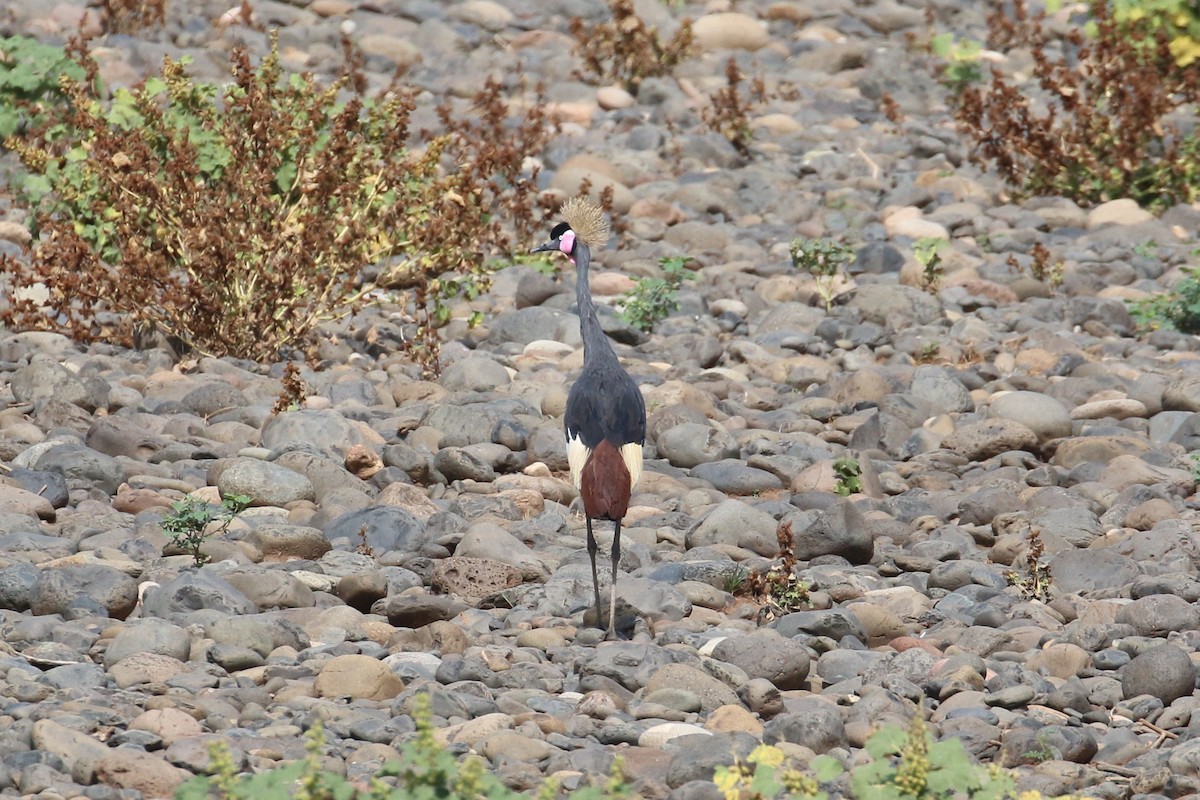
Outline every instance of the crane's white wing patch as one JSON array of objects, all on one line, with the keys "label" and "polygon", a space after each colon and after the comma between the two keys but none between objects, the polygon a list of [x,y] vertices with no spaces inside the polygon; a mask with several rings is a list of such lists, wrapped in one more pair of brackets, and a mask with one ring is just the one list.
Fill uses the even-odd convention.
[{"label": "crane's white wing patch", "polygon": [[623,445],[620,449],[620,454],[624,462],[630,477],[630,491],[636,486],[642,473],[643,465],[642,445],[635,442]]},{"label": "crane's white wing patch", "polygon": [[572,482],[576,489],[581,489],[581,473],[591,454],[591,449],[584,444],[579,436],[575,435],[568,439],[567,450],[567,455]]}]

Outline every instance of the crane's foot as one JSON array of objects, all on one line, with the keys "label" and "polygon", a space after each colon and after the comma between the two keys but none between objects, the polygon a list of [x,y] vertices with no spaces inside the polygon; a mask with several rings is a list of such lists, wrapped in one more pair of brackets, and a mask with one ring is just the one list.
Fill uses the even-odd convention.
[{"label": "crane's foot", "polygon": [[615,624],[610,620],[610,608],[606,602],[599,610],[591,606],[583,613],[583,625],[605,632],[604,640],[627,640],[632,637],[638,618],[637,612],[623,600],[618,599],[616,607]]}]

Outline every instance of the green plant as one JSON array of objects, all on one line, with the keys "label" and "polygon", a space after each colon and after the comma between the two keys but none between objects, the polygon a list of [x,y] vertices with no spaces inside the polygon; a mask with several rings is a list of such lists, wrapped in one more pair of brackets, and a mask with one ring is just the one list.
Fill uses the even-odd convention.
[{"label": "green plant", "polygon": [[939,79],[942,83],[956,95],[960,94],[968,87],[982,82],[984,78],[980,56],[982,45],[979,41],[961,39],[948,32],[933,36],[929,43],[930,52],[942,61]]},{"label": "green plant", "polygon": [[1048,603],[1052,598],[1053,582],[1050,565],[1042,560],[1045,553],[1045,546],[1040,537],[1040,530],[1032,527],[1027,535],[1028,545],[1026,552],[1026,568],[1024,576],[1015,570],[1006,571],[1005,577],[1009,584],[1017,588],[1024,599],[1029,600],[1037,599]]},{"label": "green plant", "polygon": [[[242,495],[232,495],[224,498],[220,506],[215,506],[192,495],[173,504],[171,512],[163,517],[160,524],[174,546],[192,556],[196,566],[203,566],[210,558],[200,551],[207,536],[220,536],[227,530],[233,519],[250,505],[252,498]],[[212,522],[219,522],[218,526],[210,532],[205,531]]]},{"label": "green plant", "polygon": [[44,44],[32,38],[21,36],[0,38],[0,142],[24,129],[37,129],[44,124],[48,110],[65,104],[66,96],[60,86],[60,77],[64,76],[73,81],[82,81],[85,77],[84,70],[69,57],[62,47]]},{"label": "green plant", "polygon": [[747,158],[751,155],[750,146],[753,136],[749,116],[757,106],[766,101],[766,87],[760,75],[751,82],[749,98],[744,98],[739,88],[745,77],[739,68],[735,58],[730,57],[725,65],[726,86],[710,95],[710,104],[701,110],[701,119],[707,129],[726,138],[739,154]]},{"label": "green plant", "polygon": [[836,479],[834,492],[841,496],[847,496],[862,490],[862,484],[861,479],[862,469],[858,460],[852,456],[843,456],[833,461],[833,469]]},{"label": "green plant", "polygon": [[1183,68],[1189,67],[1200,58],[1200,6],[1186,0],[1116,0],[1113,4],[1113,16],[1117,22],[1129,28],[1143,30],[1152,34],[1162,30],[1168,42],[1167,46],[1178,67]]},{"label": "green plant", "polygon": [[1033,57],[1033,76],[1027,85],[1019,85],[994,69],[989,85],[965,87],[956,103],[955,114],[960,126],[974,142],[973,159],[994,168],[1008,183],[1027,194],[1063,195],[1085,205],[1126,196],[1149,208],[1159,209],[1200,199],[1200,133],[1184,131],[1170,124],[1167,118],[1200,102],[1200,70],[1178,68],[1166,30],[1122,22],[1107,0],[1091,0],[1088,32],[1072,28],[1060,41],[1043,26],[1044,14],[1030,15],[1023,0],[1015,0],[989,16],[989,46],[994,49],[1027,48]]},{"label": "green plant", "polygon": [[945,239],[938,237],[922,237],[913,244],[914,257],[923,269],[921,282],[923,290],[935,294],[942,280],[941,250],[948,244]]},{"label": "green plant", "polygon": [[632,325],[643,331],[650,331],[657,323],[679,308],[676,293],[686,280],[693,280],[696,274],[685,267],[691,260],[689,256],[659,258],[659,264],[663,273],[662,277],[641,278],[622,298],[620,316]]},{"label": "green plant", "polygon": [[1193,480],[1198,484],[1200,484],[1200,451],[1189,453],[1189,458],[1191,462],[1191,466],[1190,470]]},{"label": "green plant", "polygon": [[845,266],[853,256],[853,249],[845,243],[831,240],[799,237],[791,242],[789,249],[793,266],[809,273],[816,283],[817,291],[823,301],[827,311],[831,310],[836,279],[843,274]]},{"label": "green plant", "polygon": [[820,789],[820,783],[836,778],[841,772],[841,765],[830,757],[824,756],[814,759],[813,770],[816,776],[810,777],[795,769],[784,766],[785,754],[777,747],[763,744],[755,748],[747,757],[745,763],[738,760],[731,766],[718,766],[715,771],[713,781],[728,800],[766,800],[782,795],[809,800],[827,800],[829,793]]},{"label": "green plant", "polygon": [[[383,766],[364,787],[321,768],[321,757],[325,748],[324,734],[319,723],[310,728],[305,737],[305,757],[290,764],[255,775],[238,775],[226,743],[218,742],[211,746],[211,774],[194,778],[183,784],[176,793],[176,800],[341,800],[513,800],[530,796],[510,789],[497,777],[487,772],[480,756],[458,757],[436,742],[428,694],[418,694],[413,699],[412,716],[417,728],[416,736],[400,748],[400,758]],[[597,786],[583,787],[565,795],[569,800],[614,800],[628,796],[630,792],[623,779],[620,759],[616,759],[608,780]],[[535,796],[547,800],[558,795],[559,788],[553,779],[546,781]]]},{"label": "green plant", "polygon": [[[722,584],[722,589],[731,594],[737,594],[745,583],[746,579],[750,573],[747,569],[739,565],[735,570],[724,577]],[[1200,464],[1200,460],[1196,463]]]},{"label": "green plant", "polygon": [[920,364],[929,364],[936,361],[940,352],[940,344],[934,340],[923,344],[919,352],[913,358],[914,362]]},{"label": "green plant", "polygon": [[569,22],[569,31],[576,41],[574,51],[581,59],[585,70],[576,77],[596,83],[618,83],[634,93],[645,78],[669,75],[676,66],[691,54],[694,40],[690,20],[683,20],[675,34],[665,42],[655,27],[649,25],[635,12],[632,0],[609,0],[610,19],[593,25],[575,16]]},{"label": "green plant", "polygon": [[[374,96],[363,95],[348,76],[326,87],[308,75],[284,75],[274,48],[256,67],[243,50],[232,55],[233,83],[225,88],[192,80],[181,61],[166,60],[160,75],[103,103],[91,86],[97,67],[86,51],[74,53],[89,79],[63,82],[69,106],[45,136],[9,141],[30,173],[22,183],[39,235],[30,262],[6,259],[18,297],[2,318],[13,327],[59,329],[77,338],[131,342],[138,331],[160,331],[188,349],[265,360],[311,342],[318,324],[351,312],[386,288],[409,320],[403,346],[430,371],[437,370],[438,328],[450,318],[450,302],[486,290],[493,267],[488,255],[511,250],[507,221],[526,239],[538,215],[535,185],[523,164],[547,142],[552,129],[539,100],[519,120],[509,118],[505,87],[489,78],[465,114],[439,106],[443,134],[423,140],[408,131],[414,92],[397,84]],[[363,280],[362,265],[373,265],[377,278]]]},{"label": "green plant", "polygon": [[[779,797],[825,800],[832,794],[852,800],[950,800],[955,797],[970,800],[1005,800],[1017,796],[1015,782],[1011,774],[998,766],[983,767],[973,761],[958,738],[934,742],[920,713],[916,711],[907,729],[892,725],[883,727],[868,738],[865,747],[869,760],[846,771],[839,761],[828,755],[816,756],[808,766],[809,776],[786,765],[786,756],[780,748],[762,744],[752,752],[745,763],[738,761],[731,767],[717,767],[713,781],[728,800],[772,800]],[[1021,798],[1041,800],[1040,793],[1021,794]]]},{"label": "green plant", "polygon": [[1028,763],[1040,763],[1054,759],[1056,754],[1054,749],[1050,742],[1047,741],[1044,732],[1039,732],[1035,737],[1034,746],[1022,753],[1022,758]]},{"label": "green plant", "polygon": [[1184,268],[1182,278],[1167,291],[1143,299],[1129,302],[1130,313],[1139,327],[1149,329],[1168,328],[1191,334],[1200,333],[1200,268]]},{"label": "green plant", "polygon": [[851,791],[856,800],[898,800],[905,798],[924,800],[945,800],[963,796],[977,800],[1001,800],[1015,795],[1015,783],[1010,774],[998,768],[987,768],[974,763],[958,739],[933,740],[919,711],[913,717],[907,730],[894,726],[885,727],[868,739],[865,747],[872,760],[852,770],[849,774]]},{"label": "green plant", "polygon": [[1151,239],[1135,244],[1132,249],[1134,254],[1143,258],[1153,258],[1157,257],[1158,244],[1155,240]]}]

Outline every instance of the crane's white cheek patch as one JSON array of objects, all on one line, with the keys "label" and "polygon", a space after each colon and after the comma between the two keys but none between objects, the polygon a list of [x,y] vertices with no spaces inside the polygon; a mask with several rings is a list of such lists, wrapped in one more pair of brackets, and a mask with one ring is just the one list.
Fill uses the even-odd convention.
[{"label": "crane's white cheek patch", "polygon": [[581,477],[583,469],[591,455],[591,449],[586,446],[578,436],[568,439],[567,452],[569,467],[573,484],[577,489],[581,489]]},{"label": "crane's white cheek patch", "polygon": [[631,491],[637,484],[641,476],[643,465],[642,445],[637,443],[629,443],[624,445],[620,449],[620,453],[630,477],[630,487]]}]

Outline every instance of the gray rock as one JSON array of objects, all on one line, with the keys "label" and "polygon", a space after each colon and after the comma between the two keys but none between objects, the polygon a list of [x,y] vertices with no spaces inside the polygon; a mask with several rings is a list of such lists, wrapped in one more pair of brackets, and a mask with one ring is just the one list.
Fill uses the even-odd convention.
[{"label": "gray rock", "polygon": [[1173,378],[1163,391],[1162,402],[1164,411],[1176,411],[1200,412],[1200,375],[1190,374],[1184,374]]},{"label": "gray rock", "polygon": [[260,445],[271,450],[281,450],[299,446],[318,451],[327,457],[342,461],[350,448],[356,445],[369,445],[370,441],[361,429],[336,411],[302,409],[270,416],[263,426]]},{"label": "gray rock", "polygon": [[1068,436],[1072,433],[1072,423],[1068,409],[1063,403],[1053,397],[1036,392],[1026,391],[1016,391],[1005,393],[992,398],[988,407],[989,415],[1019,423],[1034,432],[1040,442]]},{"label": "gray rock", "polygon": [[843,499],[817,515],[816,519],[806,525],[798,523],[793,524],[792,532],[795,540],[794,553],[798,559],[807,560],[826,555],[838,555],[855,564],[865,564],[870,562],[874,555],[874,539],[870,529],[862,515],[850,501]]},{"label": "gray rock", "polygon": [[782,483],[776,475],[767,471],[747,466],[743,462],[731,459],[725,459],[719,461],[701,464],[690,471],[692,475],[711,484],[716,490],[733,495],[748,495],[782,488]]},{"label": "gray rock", "polygon": [[229,572],[224,576],[228,583],[243,594],[261,610],[277,608],[303,608],[312,607],[315,603],[315,598],[311,589],[296,577],[282,571],[257,569]]},{"label": "gray rock", "polygon": [[16,611],[24,611],[29,609],[32,604],[35,590],[41,573],[37,567],[29,563],[18,562],[0,569],[0,608]]},{"label": "gray rock", "polygon": [[533,306],[499,314],[489,322],[489,341],[498,344],[510,342],[524,346],[536,340],[553,340],[576,346],[580,344],[578,317],[561,310],[538,306]]},{"label": "gray rock", "polygon": [[656,445],[658,454],[676,467],[691,468],[706,463],[735,458],[739,455],[739,449],[736,442],[728,432],[714,425],[685,422],[667,429],[657,436]]},{"label": "gray rock", "polygon": [[92,423],[86,434],[85,443],[89,448],[112,457],[124,456],[141,461],[151,462],[158,453],[174,445],[172,438],[155,432],[157,417],[145,415],[100,417]]},{"label": "gray rock", "polygon": [[1148,650],[1133,658],[1131,662],[1121,669],[1121,687],[1124,698],[1128,699],[1143,695],[1149,695],[1162,701],[1163,705],[1169,705],[1179,698],[1191,695],[1195,688],[1197,672],[1187,652],[1174,644],[1164,643]]},{"label": "gray rock", "polygon": [[804,688],[808,677],[810,662],[808,650],[798,642],[784,637],[769,628],[741,635],[729,637],[717,645],[713,652],[715,658],[739,667],[751,677],[769,680],[776,688],[785,691]]},{"label": "gray rock", "polygon": [[234,645],[215,644],[208,650],[208,660],[228,672],[232,673],[261,666],[265,663],[265,659],[262,655],[251,649]]},{"label": "gray rock", "polygon": [[656,645],[630,642],[617,642],[597,649],[583,658],[578,665],[581,681],[590,676],[600,676],[613,681],[632,692],[644,687],[658,670],[674,662],[670,652]]},{"label": "gray rock", "polygon": [[371,613],[387,617],[389,623],[397,627],[419,628],[437,621],[451,619],[469,608],[466,604],[452,597],[439,595],[405,595],[403,596],[391,596],[380,600],[371,608]]},{"label": "gray rock", "polygon": [[32,467],[36,469],[59,472],[70,482],[77,481],[92,485],[109,495],[115,494],[117,489],[125,479],[125,473],[119,462],[112,458],[82,445],[60,444],[52,447],[38,457]]},{"label": "gray rock", "polygon": [[966,387],[945,368],[933,366],[921,366],[915,371],[909,391],[912,395],[928,405],[932,412],[943,414],[969,411],[974,408],[974,404]]},{"label": "gray rock", "polygon": [[837,706],[815,698],[806,698],[790,704],[787,712],[773,718],[764,725],[763,742],[769,744],[786,742],[806,747],[819,754],[826,753],[833,749],[848,746],[844,722]]},{"label": "gray rock", "polygon": [[332,542],[344,541],[352,548],[363,544],[378,556],[388,552],[417,553],[431,538],[430,532],[416,517],[401,508],[389,506],[373,506],[368,508],[348,512],[331,521],[324,529],[325,536]]},{"label": "gray rock", "polygon": [[777,523],[771,515],[740,500],[730,499],[719,504],[703,518],[697,526],[688,533],[686,541],[688,549],[721,544],[742,547],[764,556],[773,557],[779,549],[776,535]]},{"label": "gray rock", "polygon": [[307,477],[273,463],[250,458],[237,458],[223,467],[217,481],[217,485],[223,497],[242,495],[250,497],[252,506],[284,506],[302,500],[311,500],[315,498],[313,486]]},{"label": "gray rock", "polygon": [[1054,555],[1049,562],[1055,585],[1064,593],[1083,593],[1106,589],[1116,589],[1129,585],[1141,572],[1136,561],[1123,555],[1103,550],[1090,549],[1065,551]]},{"label": "gray rock", "polygon": [[183,662],[188,660],[191,647],[191,637],[185,629],[163,619],[153,618],[146,618],[126,624],[109,644],[104,655],[104,665],[106,669],[132,655],[140,653],[153,653],[168,656]]},{"label": "gray rock", "polygon": [[851,299],[849,306],[860,311],[864,319],[894,330],[900,330],[918,324],[931,324],[941,320],[944,313],[940,303],[921,290],[907,286],[867,284],[860,286]]},{"label": "gray rock", "polygon": [[[205,626],[205,635],[217,644],[249,649],[265,657],[276,647],[276,629],[257,617],[231,616],[218,619]],[[184,657],[176,656],[186,661],[186,653]]]},{"label": "gray rock", "polygon": [[64,614],[81,600],[95,604],[96,610],[116,619],[123,619],[129,615],[137,602],[138,590],[137,584],[129,575],[112,567],[96,564],[84,564],[43,569],[31,597],[30,610],[35,615]]},{"label": "gray rock", "polygon": [[173,580],[156,587],[150,587],[144,594],[142,616],[155,617],[183,624],[187,623],[192,613],[203,610],[223,614],[253,614],[258,610],[253,602],[211,568],[185,572]]},{"label": "gray rock", "polygon": [[1037,513],[1031,521],[1031,525],[1044,532],[1050,537],[1061,538],[1074,547],[1086,548],[1104,532],[1100,521],[1094,513],[1084,508],[1051,508]]},{"label": "gray rock", "polygon": [[1034,451],[1037,445],[1037,437],[1034,432],[1019,422],[1001,418],[991,418],[982,421],[972,422],[959,426],[943,440],[942,446],[959,454],[972,461],[981,461],[1009,451]]},{"label": "gray rock", "polygon": [[771,627],[788,639],[802,633],[830,638],[836,641],[846,636],[853,636],[862,642],[866,642],[867,638],[860,621],[850,612],[840,609],[797,611],[783,616],[771,623]]},{"label": "gray rock", "polygon": [[186,394],[179,401],[179,409],[207,419],[221,412],[240,408],[248,404],[246,396],[239,390],[227,382],[220,380],[206,380]]},{"label": "gray rock", "polygon": [[702,780],[712,787],[711,780],[718,766],[726,767],[738,760],[744,761],[759,743],[755,737],[745,733],[719,733],[712,735],[698,735],[682,737],[672,740],[671,745],[675,749],[666,773],[666,784],[674,789]]},{"label": "gray rock", "polygon": [[542,462],[551,470],[561,472],[569,469],[566,438],[561,423],[545,423],[535,427],[530,431],[526,444],[527,455],[530,462]]},{"label": "gray rock", "polygon": [[38,359],[32,363],[13,372],[9,381],[14,398],[20,403],[31,403],[36,404],[49,399],[55,399],[89,409],[94,409],[97,405],[84,383],[71,372],[59,364],[43,359]]},{"label": "gray rock", "polygon": [[493,359],[482,356],[469,356],[455,361],[443,370],[439,382],[450,392],[484,392],[507,386],[511,381],[508,369]]},{"label": "gray rock", "polygon": [[449,480],[470,480],[482,482],[489,482],[495,479],[496,471],[492,466],[479,458],[466,448],[446,447],[438,451],[434,458],[434,467]]},{"label": "gray rock", "polygon": [[1153,637],[1165,637],[1169,632],[1192,630],[1200,627],[1200,614],[1193,604],[1177,596],[1165,594],[1156,594],[1137,599],[1119,609],[1116,615],[1116,622],[1131,625],[1138,635]]}]

